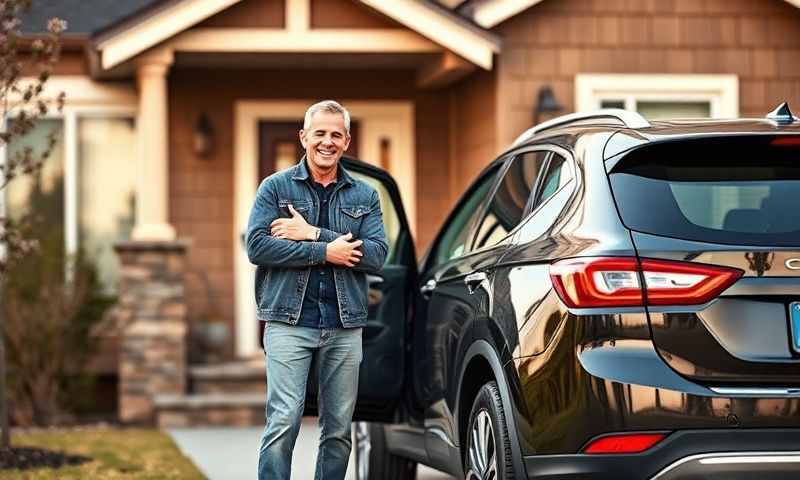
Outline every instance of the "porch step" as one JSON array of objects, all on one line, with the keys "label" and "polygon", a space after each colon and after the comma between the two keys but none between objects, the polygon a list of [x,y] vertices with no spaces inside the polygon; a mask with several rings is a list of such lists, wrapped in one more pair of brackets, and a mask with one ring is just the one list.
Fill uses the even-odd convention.
[{"label": "porch step", "polygon": [[265,366],[263,356],[262,357],[211,365],[197,365],[189,367],[189,387],[191,392],[196,394],[240,392],[245,393],[259,393],[263,396],[266,395],[266,387]]},{"label": "porch step", "polygon": [[185,395],[170,394],[158,395],[153,398],[156,421],[156,425],[160,428],[175,428],[205,426],[259,426],[265,424],[265,393],[255,393],[239,392],[237,393],[201,393]]}]

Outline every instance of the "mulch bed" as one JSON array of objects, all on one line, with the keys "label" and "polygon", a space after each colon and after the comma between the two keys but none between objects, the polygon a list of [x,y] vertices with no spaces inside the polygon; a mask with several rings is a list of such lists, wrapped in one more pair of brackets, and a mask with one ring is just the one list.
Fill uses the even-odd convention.
[{"label": "mulch bed", "polygon": [[91,458],[83,456],[66,454],[65,452],[55,451],[40,448],[30,447],[12,447],[9,449],[0,449],[0,470],[13,469],[18,469],[22,470],[42,467],[59,468],[66,465],[76,465],[93,460]]}]

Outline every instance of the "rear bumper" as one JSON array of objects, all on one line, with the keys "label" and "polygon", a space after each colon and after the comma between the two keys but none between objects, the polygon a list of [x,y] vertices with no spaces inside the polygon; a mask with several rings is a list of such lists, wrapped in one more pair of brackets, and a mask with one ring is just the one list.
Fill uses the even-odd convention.
[{"label": "rear bumper", "polygon": [[800,429],[755,429],[727,430],[710,429],[706,430],[686,430],[674,432],[659,444],[646,452],[638,454],[616,455],[588,455],[584,454],[527,456],[524,460],[528,476],[532,479],[593,479],[670,480],[721,479],[732,480],[745,479],[800,479]]},{"label": "rear bumper", "polygon": [[765,475],[769,478],[796,478],[800,469],[800,451],[792,452],[747,452],[725,453],[702,454],[682,459],[670,465],[655,476],[653,480],[725,479],[752,478]]}]

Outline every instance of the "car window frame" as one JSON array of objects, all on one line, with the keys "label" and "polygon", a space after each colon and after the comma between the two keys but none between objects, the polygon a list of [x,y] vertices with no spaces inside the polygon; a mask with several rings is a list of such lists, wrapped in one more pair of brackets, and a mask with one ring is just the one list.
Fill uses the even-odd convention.
[{"label": "car window frame", "polygon": [[[526,217],[538,210],[551,198],[558,194],[562,188],[564,188],[577,178],[577,168],[574,162],[574,158],[569,151],[555,145],[551,145],[549,149],[550,153],[543,168],[535,189],[528,200],[523,216],[523,220],[520,224],[524,222]],[[557,189],[546,199],[536,206],[535,203],[544,185],[545,176],[549,171],[554,155],[558,155],[564,159],[564,164],[567,165],[570,173],[570,181],[569,181]],[[563,153],[559,153],[557,149],[563,150]]]},{"label": "car window frame", "polygon": [[[504,162],[505,154],[494,160],[482,171],[461,196],[451,210],[435,236],[432,244],[420,261],[418,270],[422,276],[426,276],[430,270],[440,268],[466,256],[473,252],[468,250],[460,255],[439,263],[432,264],[437,256],[437,251],[441,246],[441,242],[445,232],[451,225],[460,210],[471,197],[479,187],[480,182],[483,178],[494,176],[490,179],[489,192],[490,197],[496,189],[499,181],[507,168]],[[468,227],[467,236],[467,243],[474,236],[475,222]],[[482,215],[488,202],[486,202],[479,209],[480,216]]]},{"label": "car window frame", "polygon": [[[470,244],[470,249],[469,253],[483,252],[502,245],[508,240],[513,238],[521,225],[526,222],[532,203],[532,199],[537,193],[543,179],[543,175],[547,170],[554,150],[549,147],[555,147],[555,145],[545,144],[538,144],[536,145],[528,145],[514,150],[503,155],[498,158],[505,158],[502,173],[498,175],[498,181],[492,191],[491,196],[482,209],[480,218],[482,219],[475,225]],[[484,220],[489,205],[494,198],[499,188],[501,182],[510,167],[513,160],[524,154],[545,151],[547,155],[543,163],[542,168],[538,173],[533,185],[531,192],[525,206],[520,220],[515,227],[496,243],[489,245],[485,245],[479,248],[475,248],[475,244],[477,240],[477,233]]]},{"label": "car window frame", "polygon": [[[546,199],[533,209],[533,202],[539,191],[532,192],[530,200],[526,207],[527,211],[523,216],[523,220],[517,226],[514,231],[515,241],[517,236],[521,231],[521,227],[532,221],[535,221],[536,216],[552,199],[557,197],[562,190],[567,188],[571,189],[570,198],[574,195],[582,182],[578,174],[579,170],[574,156],[572,152],[566,148],[556,145],[549,145],[547,146],[551,153],[559,155],[565,159],[565,164],[568,165],[571,175],[570,180],[555,191]],[[548,163],[547,167],[549,168],[549,161],[552,156],[548,158]]]}]

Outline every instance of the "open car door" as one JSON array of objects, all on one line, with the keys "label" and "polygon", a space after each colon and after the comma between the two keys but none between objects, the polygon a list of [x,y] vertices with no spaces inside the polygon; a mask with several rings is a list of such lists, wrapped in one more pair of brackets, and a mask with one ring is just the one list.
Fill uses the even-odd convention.
[{"label": "open car door", "polygon": [[[416,259],[413,241],[396,183],[388,173],[376,167],[343,156],[341,165],[357,179],[364,181],[374,188],[379,194],[388,247],[387,257],[381,272],[369,276],[368,320],[363,332],[363,357],[360,368],[358,397],[353,421],[391,421],[395,407],[403,395],[407,338],[411,332],[410,307],[416,279]],[[317,415],[318,374],[313,364],[309,376],[304,415]]]}]

